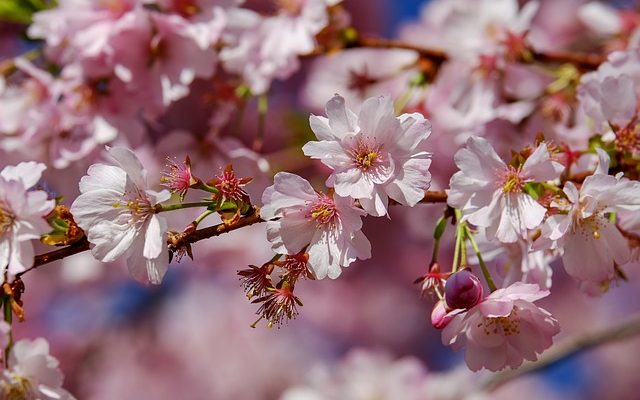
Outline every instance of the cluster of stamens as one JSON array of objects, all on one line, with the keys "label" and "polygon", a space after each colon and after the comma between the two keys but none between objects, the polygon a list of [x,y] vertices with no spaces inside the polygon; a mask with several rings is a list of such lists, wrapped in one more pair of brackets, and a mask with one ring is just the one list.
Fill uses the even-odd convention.
[{"label": "cluster of stamens", "polygon": [[4,381],[0,383],[0,394],[2,399],[13,400],[25,400],[33,398],[33,392],[31,386],[29,382],[26,378],[19,376],[15,376],[11,378],[11,382]]},{"label": "cluster of stamens", "polygon": [[635,117],[626,127],[617,130],[616,135],[615,144],[617,148],[623,151],[628,152],[635,155],[640,153],[640,127],[637,123]]},{"label": "cluster of stamens", "polygon": [[319,225],[323,225],[333,223],[336,216],[337,216],[337,212],[335,204],[332,198],[324,194],[318,194],[318,200],[311,204],[311,205],[308,209],[306,216],[308,220],[309,219],[315,221]]},{"label": "cluster of stamens", "polygon": [[0,202],[0,235],[6,233],[14,223],[15,217],[12,212],[7,209],[6,205],[2,202]]},{"label": "cluster of stamens", "polygon": [[509,165],[507,170],[501,171],[500,176],[501,185],[503,193],[515,193],[522,192],[526,180],[522,177],[521,170],[510,165]]},{"label": "cluster of stamens", "polygon": [[215,188],[219,190],[223,198],[227,200],[242,201],[248,201],[248,195],[242,188],[253,179],[250,177],[237,178],[231,165],[228,165],[225,169],[222,174],[213,179],[211,182]]},{"label": "cluster of stamens", "polygon": [[131,211],[132,219],[132,223],[136,223],[145,219],[155,211],[148,198],[140,193],[135,193],[125,192],[124,201],[120,202],[116,202],[112,204],[112,207],[117,208],[126,208]]},{"label": "cluster of stamens", "polygon": [[520,326],[519,328],[520,321],[518,317],[518,311],[516,307],[514,307],[511,313],[505,317],[498,317],[486,318],[476,326],[479,328],[483,328],[485,335],[499,335],[508,336],[520,334]]},{"label": "cluster of stamens", "polygon": [[369,140],[365,139],[359,140],[356,146],[349,152],[355,166],[362,171],[367,171],[381,162],[382,146],[377,144],[374,140]]}]

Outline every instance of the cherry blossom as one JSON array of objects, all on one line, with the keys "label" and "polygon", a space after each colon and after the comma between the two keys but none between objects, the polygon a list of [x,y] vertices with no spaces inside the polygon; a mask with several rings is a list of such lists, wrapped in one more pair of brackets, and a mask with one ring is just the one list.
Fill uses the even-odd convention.
[{"label": "cherry blossom", "polygon": [[309,256],[308,262],[317,279],[329,278],[334,279],[341,275],[341,267],[346,267],[358,258],[367,260],[371,255],[371,247],[369,242],[361,231],[363,211],[353,206],[353,199],[336,196],[331,197],[325,194],[316,192],[306,180],[294,174],[279,172],[274,178],[274,185],[267,188],[262,197],[263,206],[261,210],[261,217],[267,220],[267,237],[274,251],[281,254],[295,255],[305,248]]},{"label": "cherry blossom", "polygon": [[165,238],[167,223],[165,218],[156,214],[155,206],[160,203],[169,199],[170,193],[166,189],[158,192],[151,189],[147,181],[146,172],[140,162],[132,151],[122,147],[113,147],[107,150],[115,165],[95,164],[90,167],[87,175],[80,180],[80,195],[71,206],[71,210],[79,226],[86,231],[89,242],[94,245],[91,250],[94,257],[103,262],[113,261],[126,252],[129,271],[132,276],[141,281],[159,284],[167,270],[169,255]]},{"label": "cherry blossom", "polygon": [[380,216],[386,215],[389,198],[393,199],[404,205],[413,206],[423,198],[425,190],[429,188],[431,176],[428,170],[431,163],[430,154],[420,148],[431,133],[430,124],[420,113],[404,114],[398,117],[394,116],[393,101],[388,97],[369,98],[365,101],[358,116],[346,107],[342,96],[336,95],[326,105],[327,118],[311,115],[310,120],[311,127],[319,141],[307,143],[303,148],[305,155],[318,159],[333,170],[326,182],[327,186],[334,187],[338,196],[348,196],[358,199],[364,210],[371,215]]},{"label": "cherry blossom", "polygon": [[618,148],[640,155],[640,139],[637,114],[638,100],[640,93],[640,47],[623,52],[615,52],[609,55],[608,61],[602,64],[596,71],[583,75],[578,92],[578,99],[585,112],[593,121],[596,131],[605,135],[604,139],[608,141],[614,141]]},{"label": "cherry blossom", "polygon": [[442,343],[451,346],[455,351],[466,347],[465,360],[469,368],[475,372],[483,368],[493,371],[498,371],[506,367],[515,368],[519,367],[525,359],[532,361],[537,360],[537,356],[552,344],[552,339],[559,331],[558,323],[549,312],[532,303],[547,296],[550,292],[541,290],[537,285],[518,282],[506,288],[497,290],[489,295],[485,300],[466,312],[456,315],[442,331]]},{"label": "cherry blossom", "polygon": [[[394,98],[401,98],[409,89],[409,82],[419,73],[416,65],[418,57],[415,52],[408,50],[387,50],[362,48],[345,50],[337,54],[315,59],[310,71],[302,94],[304,102],[314,109],[323,109],[325,105],[325,100],[338,92],[345,98],[345,102],[353,106],[361,104],[365,100],[370,97],[389,94]],[[413,93],[408,103],[410,105],[417,103],[422,96],[418,88],[413,90],[419,93]]]},{"label": "cherry blossom", "polygon": [[49,354],[49,344],[45,339],[39,338],[32,341],[24,339],[16,342],[9,354],[7,367],[0,376],[0,397],[8,399],[30,399],[53,400],[74,400],[73,396],[61,387],[63,382],[63,375],[59,368],[58,360]]},{"label": "cherry blossom", "polygon": [[413,42],[445,50],[456,58],[474,61],[479,55],[488,55],[503,54],[510,50],[509,46],[513,41],[522,40],[530,26],[539,6],[538,1],[529,1],[521,9],[517,0],[485,0],[477,1],[474,7],[470,7],[465,0],[438,0],[430,2],[423,8],[421,22],[406,26],[401,36]]},{"label": "cherry blossom", "polygon": [[563,190],[566,197],[565,201],[556,201],[557,212],[548,218],[542,230],[543,239],[536,243],[537,247],[545,247],[551,241],[555,241],[557,247],[563,250],[562,260],[566,271],[574,278],[598,284],[611,280],[615,274],[615,266],[630,262],[631,254],[627,241],[608,217],[611,212],[637,212],[640,208],[640,183],[619,177],[608,175],[609,159],[606,153],[600,149],[600,164],[595,174],[586,178],[579,190],[571,181],[566,183]]},{"label": "cherry blossom", "polygon": [[397,399],[416,400],[425,398],[425,384],[428,380],[428,376],[424,367],[418,360],[410,357],[394,360],[390,355],[380,351],[371,351],[363,349],[355,349],[348,353],[345,358],[337,366],[317,365],[310,373],[305,384],[288,389],[280,399],[285,400],[300,400],[341,399],[356,400],[373,399],[388,400]]},{"label": "cherry blossom", "polygon": [[487,140],[479,137],[470,137],[467,141],[466,147],[458,151],[455,156],[455,161],[460,171],[451,177],[448,201],[450,206],[462,209],[463,219],[485,229],[488,239],[496,238],[502,242],[511,243],[520,239],[526,239],[528,230],[538,227],[542,223],[547,210],[532,197],[524,191],[524,186],[529,182],[544,182],[557,179],[563,169],[562,165],[550,159],[546,144],[541,143],[522,165],[516,167],[506,164],[501,160]]},{"label": "cherry blossom", "polygon": [[43,171],[47,168],[44,164],[33,162],[23,162],[15,166],[8,166],[0,171],[0,269],[2,273],[2,281],[4,281],[5,271],[12,277],[32,266],[34,261],[34,251],[32,240],[39,239],[44,234],[52,230],[44,218],[55,206],[55,200],[49,200],[46,192],[34,188],[40,179]]},{"label": "cherry blossom", "polygon": [[272,79],[286,79],[299,69],[298,56],[311,53],[316,45],[315,36],[329,23],[326,0],[294,0],[281,2],[280,12],[274,16],[266,17],[247,9],[234,9],[229,12],[228,28],[222,38],[228,46],[222,50],[220,56],[226,70],[241,75],[253,94],[263,94],[269,89]]}]

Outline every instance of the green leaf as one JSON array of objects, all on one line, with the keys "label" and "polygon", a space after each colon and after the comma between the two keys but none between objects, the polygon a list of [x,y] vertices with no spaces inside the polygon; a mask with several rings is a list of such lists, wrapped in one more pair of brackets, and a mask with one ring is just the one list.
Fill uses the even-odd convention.
[{"label": "green leaf", "polygon": [[22,24],[31,24],[32,15],[35,13],[55,6],[56,1],[38,0],[0,0],[0,21],[12,22]]}]

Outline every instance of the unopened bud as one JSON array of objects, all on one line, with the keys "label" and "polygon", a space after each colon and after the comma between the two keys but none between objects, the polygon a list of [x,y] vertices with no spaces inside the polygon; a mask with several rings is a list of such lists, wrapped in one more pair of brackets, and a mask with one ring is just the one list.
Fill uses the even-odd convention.
[{"label": "unopened bud", "polygon": [[448,277],[445,286],[445,298],[448,307],[452,309],[470,309],[481,301],[483,297],[483,289],[480,280],[472,273],[468,270],[464,269]]}]

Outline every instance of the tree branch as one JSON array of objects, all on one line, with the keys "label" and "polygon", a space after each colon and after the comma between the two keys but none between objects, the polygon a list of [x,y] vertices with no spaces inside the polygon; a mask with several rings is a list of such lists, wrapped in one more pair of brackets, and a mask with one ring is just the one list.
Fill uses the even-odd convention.
[{"label": "tree branch", "polygon": [[[398,40],[362,36],[345,45],[346,48],[360,48],[365,47],[370,48],[393,49],[403,49],[415,51],[423,58],[432,61],[438,66],[450,58],[443,50],[425,47]],[[525,60],[518,60],[523,63],[537,62],[552,64],[562,64],[569,63],[574,65],[581,70],[588,71],[597,69],[600,64],[606,60],[606,57],[599,54],[589,53],[563,52],[559,51],[553,52],[540,52],[531,50],[531,61]],[[320,52],[313,55],[321,54],[324,52]]]},{"label": "tree branch", "polygon": [[[251,214],[240,218],[235,222],[231,224],[226,224],[222,223],[209,227],[197,230],[184,234],[180,237],[167,240],[168,245],[175,249],[209,238],[217,236],[245,227],[258,223],[265,222],[260,216],[258,207],[254,207]],[[69,246],[36,256],[32,267],[20,273],[16,274],[16,279],[30,271],[38,268],[43,265],[83,252],[90,249],[89,243],[85,237]],[[445,191],[427,191],[421,203],[446,203],[447,199],[447,195]],[[390,204],[399,204],[390,200]]]},{"label": "tree branch", "polygon": [[581,352],[601,345],[615,342],[635,336],[640,335],[640,313],[612,327],[608,327],[595,332],[587,333],[573,338],[569,338],[554,346],[544,354],[540,358],[537,362],[528,362],[519,368],[514,370],[509,370],[493,375],[482,385],[486,390],[490,391],[494,390],[513,379],[528,373],[538,371]]}]

